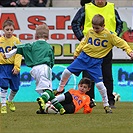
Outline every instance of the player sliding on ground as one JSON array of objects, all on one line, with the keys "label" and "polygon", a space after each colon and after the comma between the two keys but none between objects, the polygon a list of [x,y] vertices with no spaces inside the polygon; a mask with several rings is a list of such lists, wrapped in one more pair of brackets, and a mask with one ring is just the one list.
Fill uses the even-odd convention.
[{"label": "player sliding on ground", "polygon": [[55,108],[57,108],[61,115],[62,115],[65,113],[65,109],[63,107],[58,101],[55,96],[52,90],[52,68],[54,64],[54,53],[52,48],[46,41],[48,38],[49,33],[49,29],[47,25],[45,24],[41,25],[39,25],[36,29],[36,38],[38,39],[36,42],[23,44],[22,44],[18,46],[20,47],[16,46],[16,49],[14,49],[8,53],[5,53],[3,57],[8,58],[14,55],[15,53],[23,55],[24,59],[25,59],[25,63],[27,66],[32,68],[30,72],[31,76],[36,80],[36,91],[42,96],[38,98],[37,99],[38,103],[40,107],[40,108],[37,112],[37,114],[42,114],[46,113],[44,111],[46,105],[45,103],[49,101],[53,104]]},{"label": "player sliding on ground", "polygon": [[88,72],[92,80],[96,83],[96,87],[97,87],[102,97],[103,105],[106,113],[112,113],[112,111],[110,107],[109,106],[106,88],[103,83],[103,78],[101,69],[101,65],[104,57],[108,54],[111,49],[115,46],[122,49],[133,59],[133,52],[129,45],[122,39],[118,37],[114,34],[108,30],[104,28],[104,17],[99,14],[98,14],[94,16],[92,20],[92,25],[93,29],[90,29],[87,34],[85,38],[80,43],[76,49],[74,53],[74,58],[75,60],[66,68],[62,74],[61,80],[60,81],[59,86],[55,94],[61,92],[63,92],[65,86],[71,74],[75,74],[77,76],[84,70]]},{"label": "player sliding on ground", "polygon": [[61,103],[66,111],[65,113],[68,114],[76,113],[80,110],[83,109],[83,113],[86,114],[91,113],[93,109],[93,107],[97,106],[96,105],[95,102],[91,100],[90,102],[90,97],[85,93],[88,91],[90,91],[91,87],[91,80],[87,78],[86,79],[85,77],[81,79],[78,84],[78,88],[77,90],[73,89],[71,89],[63,94],[61,94],[57,96],[56,95],[57,100]]}]

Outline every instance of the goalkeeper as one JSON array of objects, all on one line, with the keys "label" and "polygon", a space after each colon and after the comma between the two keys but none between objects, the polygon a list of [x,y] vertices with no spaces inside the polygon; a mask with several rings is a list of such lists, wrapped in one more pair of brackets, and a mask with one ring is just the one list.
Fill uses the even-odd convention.
[{"label": "goalkeeper", "polygon": [[90,90],[91,84],[91,83],[90,79],[86,78],[84,78],[80,80],[78,86],[78,90],[71,89],[67,92],[63,94],[57,95],[56,97],[58,100],[63,106],[66,111],[65,113],[68,114],[76,113],[81,109],[83,108],[83,112],[84,114],[91,113],[94,106],[96,106],[95,102],[93,101],[90,102],[90,97],[85,93]]},{"label": "goalkeeper", "polygon": [[15,49],[4,55],[5,58],[8,58],[15,54],[15,53],[23,55],[24,59],[25,59],[25,63],[27,66],[32,68],[30,72],[31,76],[36,80],[36,91],[42,96],[38,98],[37,99],[38,103],[40,107],[40,108],[37,112],[37,114],[43,114],[44,112],[45,106],[47,101],[51,101],[52,104],[57,108],[61,115],[65,113],[65,111],[63,107],[58,101],[55,97],[55,96],[52,90],[52,68],[54,64],[54,53],[52,48],[46,41],[48,38],[49,33],[49,29],[47,25],[45,24],[42,25],[39,25],[36,29],[36,37],[38,40],[32,43],[21,44],[19,47],[17,46],[16,45],[17,49]]}]

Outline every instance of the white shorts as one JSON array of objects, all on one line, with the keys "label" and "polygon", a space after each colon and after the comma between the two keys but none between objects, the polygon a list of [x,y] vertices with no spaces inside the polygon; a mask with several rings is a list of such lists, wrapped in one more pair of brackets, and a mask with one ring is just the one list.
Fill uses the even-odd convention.
[{"label": "white shorts", "polygon": [[36,80],[36,89],[35,89],[39,94],[43,93],[43,90],[47,89],[52,90],[52,69],[48,66],[45,64],[41,65],[38,65],[33,67],[30,72],[31,76]]}]

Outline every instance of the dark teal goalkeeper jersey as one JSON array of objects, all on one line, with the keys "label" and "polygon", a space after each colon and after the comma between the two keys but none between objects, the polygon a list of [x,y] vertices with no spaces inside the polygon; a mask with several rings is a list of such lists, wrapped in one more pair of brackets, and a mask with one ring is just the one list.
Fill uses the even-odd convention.
[{"label": "dark teal goalkeeper jersey", "polygon": [[36,42],[30,43],[22,44],[18,46],[16,46],[17,48],[17,54],[19,54],[23,55],[25,62],[26,65],[30,67],[36,66],[37,65],[46,64],[50,67],[52,68],[54,64],[54,53],[52,47],[44,40],[37,40]]}]

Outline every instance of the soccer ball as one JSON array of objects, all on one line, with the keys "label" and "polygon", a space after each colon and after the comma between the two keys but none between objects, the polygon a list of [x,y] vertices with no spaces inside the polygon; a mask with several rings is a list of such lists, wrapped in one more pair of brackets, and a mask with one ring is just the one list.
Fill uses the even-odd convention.
[{"label": "soccer ball", "polygon": [[51,104],[53,103],[47,102],[45,108],[44,112],[47,114],[55,114],[59,113],[57,109]]},{"label": "soccer ball", "polygon": [[120,101],[120,94],[119,94],[115,92],[113,92],[114,97],[115,96],[114,100],[115,98],[115,101]]}]

